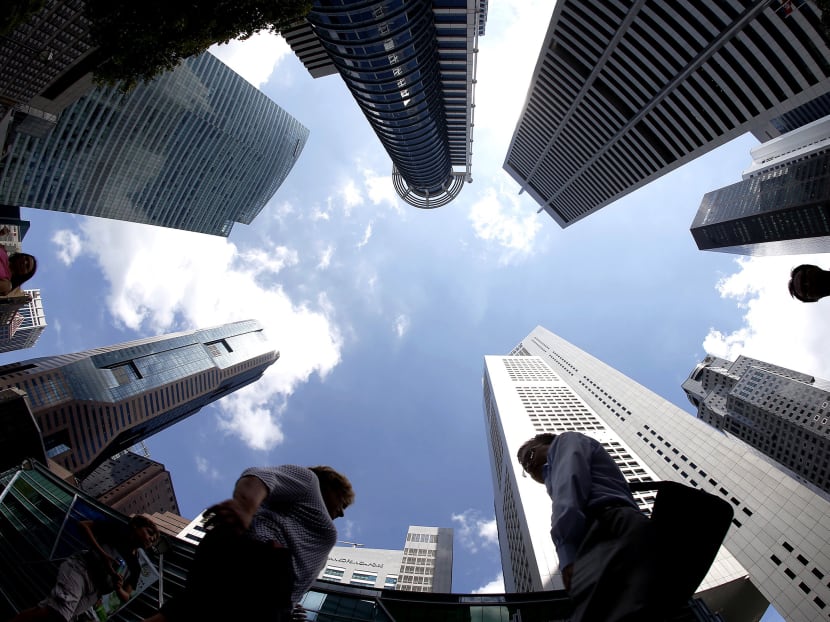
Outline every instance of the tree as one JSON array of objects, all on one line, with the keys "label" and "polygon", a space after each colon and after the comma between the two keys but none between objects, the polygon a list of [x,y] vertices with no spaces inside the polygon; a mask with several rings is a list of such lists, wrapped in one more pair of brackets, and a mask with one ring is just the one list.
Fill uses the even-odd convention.
[{"label": "tree", "polygon": [[237,38],[245,39],[262,30],[277,32],[306,15],[311,9],[311,0],[87,0],[86,14],[93,24],[91,34],[98,48],[97,57],[100,61],[94,73],[96,81],[101,84],[117,85],[126,92],[140,81],[147,81],[163,72],[174,68],[185,58],[202,53],[213,44],[224,43]]}]

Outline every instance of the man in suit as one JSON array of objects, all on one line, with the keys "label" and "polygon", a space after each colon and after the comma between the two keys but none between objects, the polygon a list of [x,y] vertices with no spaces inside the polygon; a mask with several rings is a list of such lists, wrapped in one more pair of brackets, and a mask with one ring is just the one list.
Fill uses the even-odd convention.
[{"label": "man in suit", "polygon": [[660,600],[659,574],[655,560],[655,548],[649,520],[638,508],[623,474],[599,442],[581,433],[566,432],[558,434],[539,434],[525,442],[517,452],[518,462],[532,479],[545,486],[552,501],[552,538],[557,551],[563,581],[576,607],[571,622],[647,622],[661,619],[664,607]]}]

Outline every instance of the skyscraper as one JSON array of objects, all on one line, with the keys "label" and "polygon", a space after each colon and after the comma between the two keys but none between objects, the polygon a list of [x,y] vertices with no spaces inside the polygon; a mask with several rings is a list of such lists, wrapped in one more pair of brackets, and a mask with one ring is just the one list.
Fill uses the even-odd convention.
[{"label": "skyscraper", "polygon": [[10,323],[5,325],[0,325],[0,353],[29,348],[35,344],[46,327],[46,322],[40,290],[24,290],[31,298],[30,302],[20,308]]},{"label": "skyscraper", "polygon": [[203,407],[258,379],[280,355],[269,346],[259,322],[248,320],[215,327],[148,338],[72,354],[38,358],[0,366],[0,388],[15,387],[25,391],[43,437],[48,456],[81,479],[109,457],[195,413]]},{"label": "skyscraper", "polygon": [[563,0],[556,3],[524,107],[509,147],[504,168],[560,226],[566,227],[662,175],[751,130],[760,135],[786,113],[830,91],[830,49],[823,35],[814,3],[742,0],[669,3],[646,0],[635,2],[608,2],[604,0]]},{"label": "skyscraper", "polygon": [[138,514],[168,513],[179,514],[179,509],[170,473],[165,469],[164,465],[131,451],[125,451],[112,458],[107,459],[84,479],[80,487],[100,502],[126,515]]},{"label": "skyscraper", "polygon": [[[699,590],[713,608],[730,607],[738,616],[761,614],[768,600],[789,621],[812,622],[830,615],[830,530],[828,497],[804,485],[748,445],[726,435],[651,392],[624,375],[539,326],[507,356],[485,356],[484,392],[486,427],[494,484],[496,513],[506,589],[533,590],[559,584],[555,552],[549,536],[550,502],[542,487],[523,477],[514,456],[521,443],[537,433],[576,430],[595,437],[609,450],[629,480],[671,479],[719,496],[734,504],[735,516],[722,552]],[[752,586],[740,581],[748,573]],[[640,497],[646,506],[650,499]]]},{"label": "skyscraper", "polygon": [[699,419],[747,443],[792,471],[799,480],[808,482],[830,494],[830,437],[830,382],[817,379],[811,376],[740,355],[734,362],[708,355],[692,372],[682,386],[697,411]]},{"label": "skyscraper", "polygon": [[55,130],[43,139],[17,134],[0,165],[0,202],[228,236],[235,221],[250,224],[283,182],[300,155],[310,132],[271,100],[209,53],[188,59],[174,69],[124,95],[115,88],[97,88],[63,111]]},{"label": "skyscraper", "polygon": [[[743,173],[743,181],[710,192],[705,195],[691,227],[691,232],[699,249],[754,255],[801,254],[830,251],[830,116],[826,116],[752,149],[753,164]],[[826,104],[830,111],[830,99]]]},{"label": "skyscraper", "polygon": [[417,0],[410,2],[399,0],[353,3],[336,0],[316,0],[306,21],[281,33],[314,78],[339,72],[393,162],[393,184],[400,197],[414,207],[433,208],[447,204],[457,196],[466,181],[471,183],[474,99],[478,36],[484,34],[487,12],[487,0]]}]

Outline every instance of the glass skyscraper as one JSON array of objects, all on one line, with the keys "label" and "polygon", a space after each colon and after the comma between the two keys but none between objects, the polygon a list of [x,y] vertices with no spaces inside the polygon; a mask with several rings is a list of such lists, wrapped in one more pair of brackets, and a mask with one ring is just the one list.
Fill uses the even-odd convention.
[{"label": "glass skyscraper", "polygon": [[[804,254],[830,251],[830,116],[825,116],[752,149],[753,163],[744,173],[742,181],[707,193],[703,199],[691,227],[691,233],[699,249],[753,255]],[[830,106],[830,97],[824,103]]]},{"label": "glass skyscraper", "polygon": [[[550,536],[551,503],[543,487],[522,476],[515,455],[521,443],[541,432],[579,431],[598,440],[612,455],[629,481],[674,480],[723,498],[733,505],[735,515],[720,554],[697,593],[714,610],[720,610],[728,620],[758,620],[770,601],[789,622],[812,622],[830,616],[830,502],[827,495],[798,481],[791,473],[742,441],[732,438],[660,397],[629,378],[542,327],[537,327],[507,356],[485,356],[484,385],[485,424],[492,470],[496,514],[505,584],[508,591],[549,589],[560,585],[558,562]],[[639,493],[641,507],[647,508],[652,499]]]},{"label": "glass skyscraper", "polygon": [[235,222],[250,224],[278,189],[297,160],[310,132],[270,99],[209,53],[185,60],[179,67],[124,95],[114,88],[97,88],[63,111],[56,128],[43,139],[17,133],[0,165],[0,203],[103,217],[226,236]]},{"label": "glass skyscraper", "polygon": [[249,320],[210,328],[158,336],[72,354],[44,357],[0,366],[0,388],[16,387],[26,393],[33,414],[40,428],[48,456],[81,479],[109,457],[197,412],[204,406],[258,379],[279,356],[269,344],[259,323]]},{"label": "glass skyscraper", "polygon": [[556,3],[523,109],[503,167],[561,227],[566,227],[670,171],[751,130],[764,140],[775,136],[761,134],[777,125],[784,128],[795,120],[783,115],[830,92],[830,50],[814,2],[799,2],[739,0],[685,2],[584,0],[561,0]]},{"label": "glass skyscraper", "polygon": [[447,204],[458,195],[465,181],[471,182],[474,94],[478,36],[484,34],[487,12],[487,0],[413,0],[392,0],[349,2],[341,0],[315,0],[305,22],[282,33],[314,78],[339,72],[393,162],[393,184],[400,197],[414,207],[433,208]]}]

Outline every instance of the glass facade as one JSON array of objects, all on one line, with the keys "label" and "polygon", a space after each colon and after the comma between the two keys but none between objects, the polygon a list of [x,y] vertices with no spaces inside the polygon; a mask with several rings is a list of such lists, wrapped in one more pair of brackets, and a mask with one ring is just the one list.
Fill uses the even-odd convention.
[{"label": "glass facade", "polygon": [[487,11],[487,0],[414,0],[353,1],[349,0],[316,0],[305,24],[285,33],[286,39],[315,77],[338,71],[393,162],[393,183],[399,195],[410,204],[422,208],[440,207],[452,200],[471,177],[473,110],[473,90],[478,36],[484,33]]},{"label": "glass facade", "polygon": [[17,134],[0,164],[0,203],[103,217],[227,236],[235,222],[250,224],[283,182],[300,155],[310,132],[305,127],[210,53],[188,59],[175,69],[125,95],[113,88],[96,89],[63,111],[56,128],[44,139]]},{"label": "glass facade", "polygon": [[708,193],[704,196],[691,228],[692,235],[699,249],[753,255],[786,254],[800,254],[830,251],[830,151],[824,151],[802,160],[789,163],[757,174],[742,181]]},{"label": "glass facade", "polygon": [[[40,426],[47,451],[63,466],[82,478],[109,457],[197,412],[204,406],[256,380],[279,356],[268,342],[259,323],[249,320],[211,328],[149,338],[74,354],[39,358],[0,368],[0,388],[15,387],[26,392],[34,414]],[[51,451],[62,446],[69,449],[58,454]]]},{"label": "glass facade", "polygon": [[[33,606],[51,590],[59,563],[71,554],[89,547],[76,524],[77,520],[95,520],[108,519],[124,523],[128,519],[58,478],[39,463],[33,463],[0,474],[0,619],[9,619],[18,611]],[[149,561],[163,576],[162,582],[155,581],[131,599],[115,618],[124,622],[137,622],[153,614],[160,604],[160,584],[167,598],[181,590],[195,550],[194,545],[173,538],[166,539],[163,556],[157,551],[147,551]]]}]

